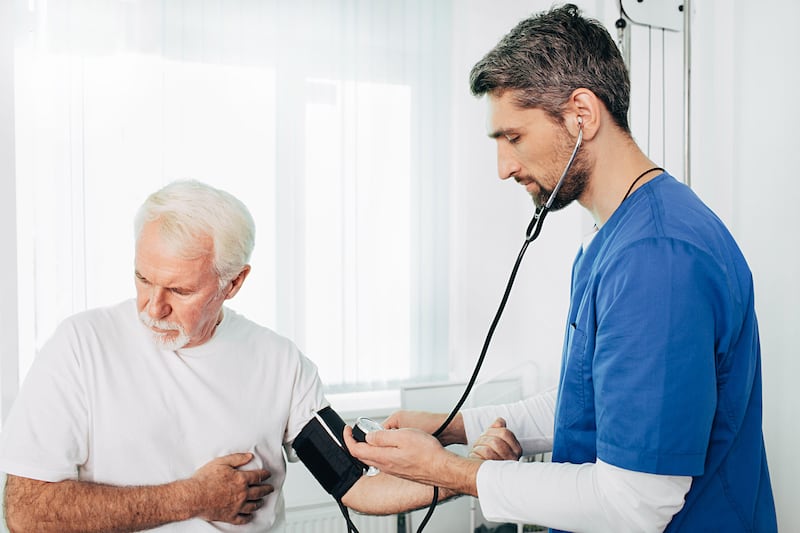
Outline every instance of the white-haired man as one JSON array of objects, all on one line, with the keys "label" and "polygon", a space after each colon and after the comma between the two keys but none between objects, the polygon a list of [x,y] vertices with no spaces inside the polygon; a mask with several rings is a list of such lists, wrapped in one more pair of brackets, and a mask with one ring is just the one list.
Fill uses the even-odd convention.
[{"label": "white-haired man", "polygon": [[[250,271],[249,259],[254,243],[254,223],[246,207],[232,195],[195,181],[174,182],[149,196],[135,217],[135,281],[137,298],[111,307],[83,312],[64,321],[39,353],[0,436],[0,470],[8,474],[5,502],[10,531],[64,532],[119,531],[218,531],[237,525],[237,531],[266,531],[280,528],[284,506],[280,492],[286,472],[282,446],[290,444],[315,413],[327,405],[315,367],[291,342],[222,305],[237,294]],[[359,479],[342,500],[362,511],[392,512],[429,503],[432,489],[387,476]],[[387,490],[371,490],[378,483]]]}]

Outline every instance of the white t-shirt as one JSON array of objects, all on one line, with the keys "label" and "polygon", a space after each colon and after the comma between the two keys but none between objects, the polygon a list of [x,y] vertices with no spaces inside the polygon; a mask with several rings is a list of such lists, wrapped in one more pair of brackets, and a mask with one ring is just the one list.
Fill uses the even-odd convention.
[{"label": "white t-shirt", "polygon": [[284,507],[281,492],[286,470],[282,446],[292,441],[315,412],[327,405],[315,365],[302,355],[292,342],[226,308],[213,337],[203,345],[174,352],[160,349],[138,317],[133,299],[112,307],[87,311],[64,321],[36,358],[0,436],[0,471],[23,477],[47,481],[82,480],[118,485],[157,485],[191,477],[196,470],[213,459],[230,453],[253,452],[255,459],[243,468],[267,468],[272,474],[269,482],[276,487],[252,523],[242,527],[194,520],[164,526],[157,531],[267,531],[283,522]]}]

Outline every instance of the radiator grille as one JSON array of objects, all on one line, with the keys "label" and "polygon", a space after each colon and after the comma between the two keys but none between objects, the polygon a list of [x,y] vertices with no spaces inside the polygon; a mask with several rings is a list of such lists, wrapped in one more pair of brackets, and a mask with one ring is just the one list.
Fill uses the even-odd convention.
[{"label": "radiator grille", "polygon": [[[341,512],[336,504],[319,504],[321,505],[302,506],[294,507],[286,510],[286,533],[341,533],[347,530],[346,524]],[[383,516],[374,516],[360,515],[351,511],[350,515],[353,522],[361,533],[398,533],[397,515]]]}]

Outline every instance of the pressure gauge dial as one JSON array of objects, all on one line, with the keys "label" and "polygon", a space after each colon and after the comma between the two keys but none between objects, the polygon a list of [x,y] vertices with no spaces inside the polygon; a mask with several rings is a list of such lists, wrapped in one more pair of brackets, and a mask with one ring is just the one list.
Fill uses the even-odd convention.
[{"label": "pressure gauge dial", "polygon": [[353,435],[354,439],[360,442],[366,442],[366,434],[373,431],[379,431],[384,429],[381,424],[367,417],[359,417],[356,422],[353,428]]}]

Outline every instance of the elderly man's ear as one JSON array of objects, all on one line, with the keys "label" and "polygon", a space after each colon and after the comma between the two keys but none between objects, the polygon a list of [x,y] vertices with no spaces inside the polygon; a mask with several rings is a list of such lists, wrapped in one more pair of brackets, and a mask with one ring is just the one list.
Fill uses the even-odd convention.
[{"label": "elderly man's ear", "polygon": [[227,291],[225,298],[229,299],[236,295],[241,287],[245,279],[249,273],[251,268],[250,265],[245,265],[238,275],[233,279],[229,283],[226,289]]}]

